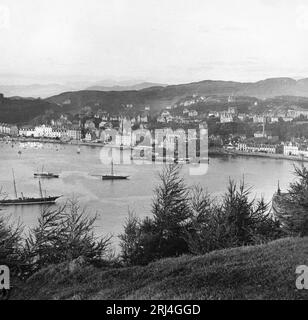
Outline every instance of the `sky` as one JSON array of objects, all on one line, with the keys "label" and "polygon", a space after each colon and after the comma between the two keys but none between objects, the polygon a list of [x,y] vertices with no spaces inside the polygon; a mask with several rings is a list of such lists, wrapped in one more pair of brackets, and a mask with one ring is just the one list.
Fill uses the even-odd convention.
[{"label": "sky", "polygon": [[299,78],[308,77],[308,0],[130,0],[0,0],[0,84],[53,83],[96,81],[107,79],[120,80],[138,80],[173,84],[211,79],[216,80],[255,81],[267,78],[284,76]]}]

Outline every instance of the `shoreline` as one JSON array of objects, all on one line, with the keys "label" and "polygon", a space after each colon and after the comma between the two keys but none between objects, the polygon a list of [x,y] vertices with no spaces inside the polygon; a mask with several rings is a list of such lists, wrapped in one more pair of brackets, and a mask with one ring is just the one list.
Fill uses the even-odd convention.
[{"label": "shoreline", "polygon": [[[253,152],[246,152],[235,150],[226,150],[222,148],[210,148],[208,151],[208,156],[239,156],[261,158],[267,158],[281,160],[287,160],[297,162],[308,162],[308,158],[306,158],[295,156],[289,156],[281,154],[273,154]],[[10,139],[6,139],[0,138],[0,142],[7,143],[14,143],[18,142],[23,143],[39,143],[48,144],[46,143],[64,145],[80,146],[84,146],[98,148],[114,148],[126,150],[130,150],[130,147],[124,146],[123,147],[116,145],[110,145],[102,143],[80,142],[82,141],[72,140],[68,142],[63,141],[59,141],[51,139],[22,138],[17,138],[11,137]]]},{"label": "shoreline", "polygon": [[[76,140],[72,140],[67,142],[58,140],[48,139],[25,138],[15,138],[11,137],[10,139],[1,139],[0,137],[0,142],[2,142],[6,143],[6,142],[10,143],[14,142],[15,143],[19,142],[20,143],[35,143],[50,144],[67,145],[80,146],[97,147],[101,148],[103,147],[112,148],[116,148],[120,149],[122,147],[121,146],[113,145],[109,145],[101,143],[81,142],[83,141]],[[123,150],[128,149],[130,149],[130,147],[123,146]]]},{"label": "shoreline", "polygon": [[265,153],[249,152],[249,153],[241,151],[235,150],[231,151],[228,151],[226,155],[239,156],[253,157],[258,158],[256,157],[263,158],[267,158],[279,160],[286,160],[298,162],[308,162],[308,158],[304,158],[295,156],[288,156],[281,154],[269,154]]}]

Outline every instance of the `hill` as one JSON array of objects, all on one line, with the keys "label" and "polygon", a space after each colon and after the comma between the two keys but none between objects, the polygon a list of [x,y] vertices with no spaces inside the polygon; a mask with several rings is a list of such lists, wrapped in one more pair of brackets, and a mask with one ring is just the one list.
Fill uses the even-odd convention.
[{"label": "hill", "polygon": [[61,105],[67,100],[71,101],[70,109],[75,111],[86,105],[92,105],[99,104],[107,108],[107,111],[119,109],[120,105],[132,104],[138,109],[142,108],[146,105],[151,106],[152,110],[157,111],[167,106],[175,103],[181,99],[195,94],[209,96],[209,95],[226,96],[232,95],[237,96],[242,96],[255,97],[261,99],[272,98],[278,96],[297,96],[308,97],[308,79],[296,80],[289,78],[274,78],[252,83],[245,83],[222,81],[213,81],[209,80],[195,83],[175,85],[164,87],[152,87],[137,91],[114,91],[106,92],[85,90],[87,91],[67,92],[49,98],[46,100]]},{"label": "hill", "polygon": [[204,256],[186,256],[158,261],[145,267],[122,268],[107,270],[97,269],[93,267],[86,267],[70,274],[65,265],[53,266],[36,274],[25,284],[19,284],[13,292],[12,299],[100,299],[104,300],[113,299],[206,299],[308,299],[308,291],[300,291],[296,289],[295,284],[296,277],[295,270],[297,266],[308,263],[308,238],[288,239],[279,240],[262,246],[245,247],[213,252]]},{"label": "hill", "polygon": [[167,85],[155,83],[145,82],[139,84],[124,86],[119,85],[111,86],[102,86],[98,85],[92,86],[86,89],[86,90],[97,91],[136,91],[154,87],[166,87]]},{"label": "hill", "polygon": [[60,111],[61,109],[60,107],[50,102],[44,100],[38,99],[22,98],[18,97],[12,98],[4,98],[0,93],[0,122],[15,124],[26,124],[32,120],[36,117],[42,115],[48,110]]},{"label": "hill", "polygon": [[[0,122],[19,123],[26,123],[45,113],[49,109],[56,111],[67,113],[78,113],[80,109],[86,106],[91,106],[95,112],[99,107],[110,113],[117,114],[123,110],[125,105],[134,105],[133,112],[143,111],[145,106],[151,106],[151,113],[156,113],[166,107],[175,104],[180,100],[195,94],[214,97],[205,103],[207,105],[200,105],[198,111],[205,111],[214,110],[218,111],[226,109],[228,105],[227,97],[233,94],[236,98],[236,105],[244,112],[249,107],[253,105],[251,98],[247,99],[247,97],[259,98],[259,108],[265,108],[269,104],[285,104],[286,108],[294,103],[305,109],[308,105],[307,101],[308,93],[308,79],[298,80],[298,81],[288,78],[275,78],[261,81],[254,83],[245,83],[222,81],[204,81],[187,84],[183,84],[163,87],[159,86],[152,87],[153,83],[142,83],[134,87],[139,90],[141,86],[151,86],[140,90],[118,91],[101,91],[93,90],[71,91],[62,93],[43,100],[38,99],[17,97],[4,99],[0,102]],[[215,97],[225,97],[222,101],[215,99]],[[134,84],[127,84],[127,87],[133,88]],[[97,88],[103,89],[99,83]],[[125,87],[120,86],[115,90]]]}]

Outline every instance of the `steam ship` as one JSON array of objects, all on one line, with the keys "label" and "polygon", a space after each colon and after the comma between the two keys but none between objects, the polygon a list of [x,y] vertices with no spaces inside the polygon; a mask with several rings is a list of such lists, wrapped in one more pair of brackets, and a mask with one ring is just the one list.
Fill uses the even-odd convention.
[{"label": "steam ship", "polygon": [[11,199],[1,199],[0,202],[0,206],[7,206],[28,205],[37,205],[54,204],[58,199],[62,197],[63,196],[43,196],[43,194],[40,179],[39,182],[40,197],[24,197],[23,193],[21,193],[21,197],[18,197],[17,189],[14,172],[13,170],[13,181],[15,196],[15,198]]},{"label": "steam ship", "polygon": [[59,178],[59,175],[57,174],[52,173],[48,172],[44,172],[44,165],[42,168],[42,171],[37,173],[34,173],[34,178],[50,179],[55,178]]}]

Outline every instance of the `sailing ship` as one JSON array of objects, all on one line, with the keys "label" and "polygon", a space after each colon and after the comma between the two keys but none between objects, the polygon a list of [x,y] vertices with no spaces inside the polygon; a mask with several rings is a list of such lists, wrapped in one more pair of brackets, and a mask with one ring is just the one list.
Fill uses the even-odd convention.
[{"label": "sailing ship", "polygon": [[53,204],[62,196],[46,196],[48,195],[43,196],[43,194],[40,179],[39,182],[40,197],[24,197],[23,193],[21,193],[21,197],[18,197],[16,182],[14,172],[13,170],[13,183],[14,187],[15,197],[14,199],[4,199],[0,200],[0,206],[7,206],[28,205],[38,205]]},{"label": "sailing ship", "polygon": [[111,174],[109,175],[104,175],[102,176],[102,180],[126,180],[130,177],[129,176],[115,175],[114,170],[114,164],[112,160],[111,167]]},{"label": "sailing ship", "polygon": [[42,179],[46,178],[45,179],[59,178],[59,175],[57,174],[52,173],[48,172],[44,172],[44,166],[42,169],[42,172],[38,173],[34,173],[34,178],[44,178]]}]

